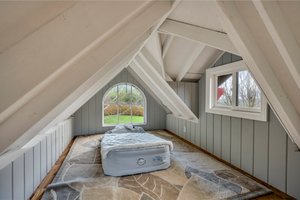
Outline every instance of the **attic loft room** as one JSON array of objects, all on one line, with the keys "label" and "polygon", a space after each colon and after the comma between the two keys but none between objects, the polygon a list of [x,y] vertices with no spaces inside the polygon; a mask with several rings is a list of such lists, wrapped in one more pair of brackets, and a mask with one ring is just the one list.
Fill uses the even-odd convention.
[{"label": "attic loft room", "polygon": [[266,1],[258,0],[236,1],[142,0],[120,1],[47,1],[0,1],[0,200],[100,200],[174,200],[257,199],[261,200],[280,199],[300,199],[300,45],[300,1]]}]

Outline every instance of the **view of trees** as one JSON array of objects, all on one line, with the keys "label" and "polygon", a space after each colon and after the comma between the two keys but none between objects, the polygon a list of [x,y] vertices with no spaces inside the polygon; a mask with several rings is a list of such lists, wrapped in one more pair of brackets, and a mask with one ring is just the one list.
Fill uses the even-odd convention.
[{"label": "view of trees", "polygon": [[217,81],[218,86],[217,91],[217,103],[221,105],[225,105],[230,106],[233,104],[233,92],[232,94],[233,87],[232,78],[232,74],[228,74],[230,75],[223,75],[218,77],[218,81]]},{"label": "view of trees", "polygon": [[[218,84],[217,91],[217,104],[227,106],[231,106],[233,105],[233,101],[234,97],[236,100],[236,104],[238,104],[234,106],[244,107],[259,108],[261,107],[261,92],[255,81],[247,70],[237,72],[236,76],[237,82],[233,83],[233,78],[233,74],[218,76],[217,83]],[[233,96],[233,84],[235,84],[237,85],[236,97]]]},{"label": "view of trees", "polygon": [[104,124],[108,124],[110,125],[114,124],[139,123],[144,123],[144,108],[145,104],[144,97],[140,90],[133,85],[129,84],[119,84],[110,89],[105,96],[103,101],[104,105]]},{"label": "view of trees", "polygon": [[257,107],[257,108],[261,107],[261,92],[255,81],[247,70],[238,72],[238,98],[237,105],[243,107]]}]

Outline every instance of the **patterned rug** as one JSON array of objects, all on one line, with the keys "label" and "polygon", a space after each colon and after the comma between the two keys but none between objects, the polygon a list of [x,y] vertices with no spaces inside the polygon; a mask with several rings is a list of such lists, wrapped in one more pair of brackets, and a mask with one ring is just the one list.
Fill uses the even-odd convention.
[{"label": "patterned rug", "polygon": [[171,167],[165,170],[135,175],[120,177],[113,177],[104,175],[101,165],[100,150],[100,140],[103,135],[98,135],[77,137],[70,151],[58,173],[43,195],[43,200],[53,199],[56,200],[107,200],[111,199],[116,200],[120,199],[125,200],[170,200],[219,199],[248,199],[257,197],[271,192],[270,190],[256,182],[191,146],[164,131],[151,132],[152,133],[167,140],[171,140],[175,146],[171,156],[172,162]]}]

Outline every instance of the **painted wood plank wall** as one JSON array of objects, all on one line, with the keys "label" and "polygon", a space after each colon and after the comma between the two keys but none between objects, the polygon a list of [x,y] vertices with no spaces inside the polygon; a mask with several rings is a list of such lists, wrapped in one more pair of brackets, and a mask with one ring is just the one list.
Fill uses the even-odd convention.
[{"label": "painted wood plank wall", "polygon": [[199,115],[199,111],[198,96],[199,98],[198,91],[198,83],[194,82],[168,82],[168,83],[170,86],[177,94],[181,99],[181,100],[185,102],[186,105],[190,108],[193,113],[197,116]]},{"label": "painted wood plank wall", "polygon": [[134,77],[126,68],[120,73],[115,78],[104,87],[77,111],[76,111],[74,115],[75,119],[75,135],[88,135],[98,133],[103,133],[113,128],[111,127],[102,127],[102,100],[104,95],[106,91],[114,85],[120,83],[131,83],[135,85],[141,89],[144,93],[146,97],[147,105],[147,109],[146,114],[147,112],[147,125],[140,125],[146,130],[165,129],[166,123],[166,112],[162,106],[149,94],[146,90]]},{"label": "painted wood plank wall", "polygon": [[26,148],[21,150],[20,156],[6,166],[0,170],[0,200],[24,200],[29,198],[49,171],[64,150],[67,146],[73,137],[73,124],[74,126],[73,117],[60,123],[56,126],[52,128],[43,135],[38,135],[37,138],[32,139],[37,141],[31,142],[32,145],[28,145]]},{"label": "painted wood plank wall", "polygon": [[[167,115],[167,122],[166,126],[168,130],[184,138],[224,160],[240,168],[245,171],[294,197],[300,200],[300,153],[297,149],[296,145],[292,143],[284,129],[281,125],[273,111],[269,109],[269,113],[268,121],[264,122],[206,113],[205,112],[205,75],[199,82],[199,123],[187,123],[187,121],[177,118],[172,115]],[[225,53],[222,57],[216,64],[216,66],[239,60],[241,59],[237,56]],[[198,130],[192,133],[184,133],[184,126],[187,126],[187,132],[192,129],[188,126],[196,126]],[[201,141],[194,139],[198,137]],[[195,136],[188,136],[195,133]],[[178,90],[174,86],[173,90]]]}]

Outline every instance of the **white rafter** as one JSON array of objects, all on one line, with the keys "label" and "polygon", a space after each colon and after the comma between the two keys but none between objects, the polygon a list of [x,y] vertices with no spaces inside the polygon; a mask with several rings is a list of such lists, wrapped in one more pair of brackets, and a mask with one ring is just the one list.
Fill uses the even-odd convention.
[{"label": "white rafter", "polygon": [[197,117],[194,114],[180,98],[173,90],[169,85],[158,73],[152,66],[147,63],[145,63],[143,59],[139,56],[137,56],[134,60],[129,66],[152,91],[160,100],[164,106],[165,106],[176,116],[189,120],[194,121],[198,121]]},{"label": "white rafter", "polygon": [[146,48],[143,48],[140,53],[139,55],[140,55],[143,60],[155,68],[160,75],[161,76],[165,79],[165,73],[164,68],[153,56]]},{"label": "white rafter", "polygon": [[[59,122],[62,118],[70,116],[74,112],[87,101],[90,96],[98,90],[125,66],[129,64],[131,59],[140,49],[144,42],[154,30],[153,27],[161,17],[165,15],[171,8],[171,2],[159,2],[151,1],[149,2],[141,3],[140,6],[133,10],[117,24],[112,24],[110,29],[100,35],[90,34],[91,36],[95,36],[88,45],[60,66],[59,70],[53,74],[42,84],[43,88],[38,90],[30,99],[12,112],[0,125],[0,133],[10,133],[8,134],[0,134],[0,152],[4,152],[10,150],[18,149],[45,128]],[[64,25],[58,29],[56,25],[61,23],[49,23],[28,37],[37,43],[42,40],[43,45],[49,43],[49,47],[53,41],[40,35],[60,32],[56,39],[64,38],[65,34],[78,27],[76,22],[77,18],[74,17],[64,21]],[[36,54],[36,49],[31,50],[30,44],[27,48],[18,48],[26,53],[30,54],[32,59]],[[87,17],[88,22],[90,16],[82,16],[80,11],[75,17]],[[59,57],[59,52],[47,56]],[[17,45],[20,46],[27,42],[20,41]],[[40,56],[34,60],[40,60],[45,57]],[[85,5],[85,9],[88,6],[94,7],[93,5]],[[32,65],[32,60],[28,59],[30,63]],[[35,65],[36,69],[41,65]],[[70,8],[69,13],[74,11]],[[93,32],[94,29],[87,29]],[[48,28],[48,32],[43,30]],[[60,22],[61,18],[56,19]],[[77,10],[73,7],[75,13]]]},{"label": "white rafter", "polygon": [[287,23],[277,2],[275,1],[269,2],[265,2],[261,0],[253,1],[253,2],[261,18],[264,23],[276,46],[287,66],[299,89],[300,87],[300,50],[299,45],[289,27]]},{"label": "white rafter", "polygon": [[172,35],[167,35],[166,33],[166,37],[167,37],[164,42],[162,49],[162,57],[163,59],[166,55],[169,49],[174,38],[174,36]]},{"label": "white rafter", "polygon": [[199,42],[208,46],[232,53],[238,55],[239,55],[238,51],[236,49],[233,45],[227,34],[225,33],[207,29],[200,27],[169,19],[168,19],[160,26],[159,31],[162,33],[168,34],[180,37],[198,42]]},{"label": "white rafter", "polygon": [[232,1],[217,1],[215,5],[218,10],[218,13],[224,29],[225,29],[232,41],[235,45],[248,66],[249,69],[267,97],[272,108],[292,139],[300,147],[300,118],[295,108],[282,87],[280,82],[274,73],[270,64],[264,55],[244,20],[234,2]]},{"label": "white rafter", "polygon": [[202,52],[204,50],[205,46],[206,45],[201,44],[197,44],[197,45],[193,51],[190,55],[186,60],[186,61],[182,67],[176,79],[176,81],[180,82],[184,77],[189,70],[192,66],[196,60]]}]

